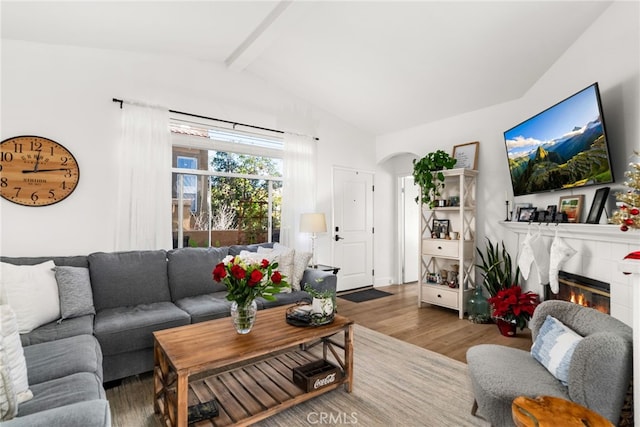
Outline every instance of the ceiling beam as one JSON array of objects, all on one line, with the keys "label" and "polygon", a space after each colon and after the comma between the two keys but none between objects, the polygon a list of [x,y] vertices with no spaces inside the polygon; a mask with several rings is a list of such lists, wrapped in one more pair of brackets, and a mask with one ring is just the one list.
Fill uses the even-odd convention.
[{"label": "ceiling beam", "polygon": [[288,25],[301,18],[303,14],[312,3],[307,1],[281,0],[274,8],[243,42],[229,55],[225,61],[227,68],[234,71],[242,71],[252,62],[272,43],[275,38],[279,36]]}]

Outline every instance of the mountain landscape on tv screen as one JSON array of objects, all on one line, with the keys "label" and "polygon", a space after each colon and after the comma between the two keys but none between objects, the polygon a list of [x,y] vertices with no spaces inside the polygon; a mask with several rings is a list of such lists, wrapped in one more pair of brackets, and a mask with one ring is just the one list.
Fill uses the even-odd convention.
[{"label": "mountain landscape on tv screen", "polygon": [[593,184],[611,182],[612,176],[609,164],[607,146],[600,117],[584,126],[577,126],[567,135],[540,145],[535,150],[522,154],[509,153],[509,166],[514,189],[514,195],[518,195],[583,186]]}]

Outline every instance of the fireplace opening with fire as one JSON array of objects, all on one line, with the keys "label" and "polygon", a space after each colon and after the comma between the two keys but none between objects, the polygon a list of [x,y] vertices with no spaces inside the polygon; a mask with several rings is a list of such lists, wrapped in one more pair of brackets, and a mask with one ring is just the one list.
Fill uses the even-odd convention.
[{"label": "fireplace opening with fire", "polygon": [[590,307],[607,314],[610,314],[610,284],[605,282],[566,272],[560,270],[559,275],[559,290],[558,294],[554,294],[550,291],[550,287],[545,287],[545,299],[560,300],[569,301],[583,306]]}]

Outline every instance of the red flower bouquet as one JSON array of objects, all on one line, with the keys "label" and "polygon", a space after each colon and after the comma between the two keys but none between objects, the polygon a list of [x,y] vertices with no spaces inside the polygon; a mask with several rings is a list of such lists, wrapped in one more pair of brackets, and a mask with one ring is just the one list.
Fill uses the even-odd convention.
[{"label": "red flower bouquet", "polygon": [[512,286],[500,290],[495,296],[488,299],[488,302],[492,305],[494,317],[501,319],[507,322],[514,323],[522,330],[526,326],[526,322],[530,319],[533,314],[535,309],[539,303],[539,295],[530,291],[523,293],[520,286]]},{"label": "red flower bouquet", "polygon": [[258,297],[262,297],[267,300],[272,301],[276,299],[273,295],[290,286],[284,279],[286,278],[277,270],[278,262],[269,262],[266,258],[259,261],[255,258],[236,256],[227,256],[223,261],[215,266],[212,273],[214,281],[224,283],[227,288],[228,293],[226,298],[230,301],[234,301],[239,305],[247,305]]}]

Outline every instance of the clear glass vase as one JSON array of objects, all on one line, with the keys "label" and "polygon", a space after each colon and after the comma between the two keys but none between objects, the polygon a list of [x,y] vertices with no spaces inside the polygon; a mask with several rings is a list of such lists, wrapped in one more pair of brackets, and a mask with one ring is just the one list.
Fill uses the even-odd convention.
[{"label": "clear glass vase", "polygon": [[469,320],[474,323],[488,323],[491,321],[490,310],[490,306],[487,299],[483,294],[482,288],[479,286],[477,286],[474,291],[474,292],[467,302],[467,311]]},{"label": "clear glass vase", "polygon": [[231,313],[231,318],[236,330],[240,334],[246,334],[250,332],[255,322],[257,311],[257,304],[255,300],[243,304],[239,304],[235,301],[232,302],[230,311]]}]

